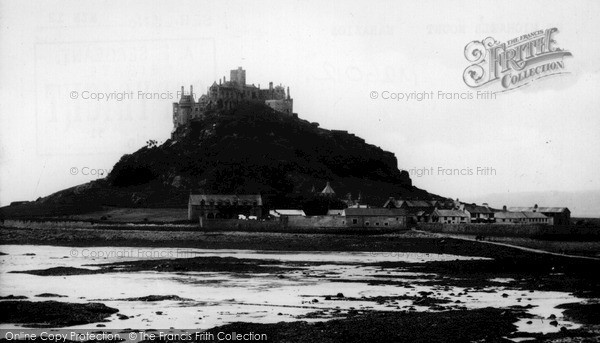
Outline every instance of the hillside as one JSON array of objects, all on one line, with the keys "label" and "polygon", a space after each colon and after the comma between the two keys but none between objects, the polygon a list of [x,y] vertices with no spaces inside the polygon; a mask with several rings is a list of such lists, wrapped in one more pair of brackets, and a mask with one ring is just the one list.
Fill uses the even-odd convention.
[{"label": "hillside", "polygon": [[263,105],[243,105],[233,110],[208,113],[202,121],[194,122],[182,132],[177,132],[186,137],[176,140],[168,140],[159,146],[146,146],[131,154],[123,155],[106,178],[64,190],[27,204],[1,208],[3,216],[38,216],[80,213],[96,210],[103,206],[128,207],[186,207],[189,192],[222,193],[228,194],[260,193],[269,207],[296,207],[315,196],[310,189],[321,190],[329,180],[338,197],[345,199],[348,192],[355,198],[361,193],[363,202],[379,206],[390,196],[427,199],[439,198],[413,186],[407,172],[398,170],[396,156],[346,132],[319,128],[318,124],[282,115]]}]

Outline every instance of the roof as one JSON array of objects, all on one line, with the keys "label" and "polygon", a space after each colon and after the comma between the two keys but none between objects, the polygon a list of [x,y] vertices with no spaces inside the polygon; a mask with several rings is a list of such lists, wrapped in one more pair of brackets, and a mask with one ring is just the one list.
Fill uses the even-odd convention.
[{"label": "roof", "polygon": [[463,211],[455,210],[441,209],[437,209],[433,212],[435,213],[439,216],[448,217],[466,217],[467,215]]},{"label": "roof", "polygon": [[401,209],[374,208],[373,208],[347,208],[343,211],[345,216],[388,216],[392,217],[397,216],[406,216],[407,212],[405,210]]},{"label": "roof", "polygon": [[434,207],[437,201],[412,200],[397,200],[391,196],[385,203],[382,207],[390,207],[390,206],[398,208],[404,207],[411,208],[430,208]]},{"label": "roof", "polygon": [[217,194],[190,194],[189,201],[190,205],[201,205],[201,202],[209,203],[211,202],[225,204],[232,204],[237,203],[241,205],[252,205],[256,202],[258,206],[262,206],[262,199],[260,194],[252,195],[239,195]]},{"label": "roof", "polygon": [[430,211],[420,210],[415,213],[417,217],[427,216],[432,215],[430,214],[434,211]]},{"label": "roof", "polygon": [[549,218],[543,214],[539,212],[521,212],[528,218]]},{"label": "roof", "polygon": [[304,211],[303,210],[293,209],[277,209],[269,211],[269,214],[276,217],[283,216],[306,216]]},{"label": "roof", "polygon": [[344,210],[342,209],[335,209],[333,210],[328,210],[327,215],[342,215],[344,214]]},{"label": "roof", "polygon": [[490,214],[495,212],[488,207],[475,205],[473,204],[465,204],[465,210],[471,212],[469,213],[473,213]]},{"label": "roof", "polygon": [[554,213],[561,213],[570,210],[566,207],[538,207],[537,209],[534,207],[509,207],[508,210],[514,212],[531,212]]},{"label": "roof", "polygon": [[403,202],[402,200],[396,200],[395,198],[391,197],[384,203],[383,207],[387,208],[388,207],[391,205],[393,207],[400,208]]},{"label": "roof", "polygon": [[427,201],[421,200],[407,200],[403,202],[406,207],[432,207],[435,206],[431,203]]},{"label": "roof", "polygon": [[525,219],[538,218],[547,219],[548,217],[543,214],[539,212],[525,211],[516,211],[512,212],[510,211],[504,212],[496,212],[495,214],[495,218],[498,219]]},{"label": "roof", "polygon": [[331,187],[329,182],[328,181],[325,187],[321,192],[321,194],[335,194],[335,192]]},{"label": "roof", "polygon": [[523,212],[496,212],[494,217],[497,219],[523,219],[527,218]]},{"label": "roof", "polygon": [[369,208],[369,205],[367,204],[357,204],[359,203],[348,206],[348,208]]}]

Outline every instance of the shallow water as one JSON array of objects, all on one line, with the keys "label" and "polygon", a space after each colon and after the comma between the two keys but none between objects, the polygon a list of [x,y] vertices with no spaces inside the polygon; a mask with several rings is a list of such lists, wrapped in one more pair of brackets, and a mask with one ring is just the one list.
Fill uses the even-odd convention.
[{"label": "shallow water", "polygon": [[[446,299],[452,302],[439,304],[435,311],[461,306],[468,308],[499,307],[534,305],[528,312],[537,318],[520,320],[517,325],[520,332],[556,332],[563,326],[575,329],[579,325],[562,320],[562,311],[555,308],[558,304],[582,301],[568,293],[539,291],[527,292],[508,288],[512,279],[491,279],[500,286],[477,291],[462,288],[418,284],[438,279],[436,274],[413,273],[408,269],[383,269],[363,264],[384,261],[420,262],[474,259],[470,257],[451,255],[416,253],[322,252],[273,252],[269,251],[102,247],[84,248],[20,245],[2,245],[0,251],[9,255],[0,256],[0,295],[25,295],[32,301],[54,300],[68,302],[101,302],[130,317],[126,320],[120,320],[115,313],[106,324],[106,329],[145,328],[188,328],[205,329],[237,321],[265,323],[302,320],[322,320],[347,314],[348,310],[371,311],[375,310],[398,311],[431,311],[430,306],[420,306],[409,299],[383,301],[379,303],[364,298],[379,296],[419,296],[419,292],[432,292],[431,298]],[[91,264],[133,261],[142,259],[187,258],[201,256],[215,256],[274,261],[283,268],[292,264],[297,268],[275,274],[219,272],[131,272],[65,276],[38,276],[8,272],[57,267],[80,267],[92,269]],[[124,298],[143,297],[150,295],[176,295],[190,300],[149,302],[123,300]],[[42,298],[34,296],[41,293],[54,293],[66,296],[62,298]],[[559,326],[551,326],[547,318],[552,314],[556,315]],[[307,264],[297,269],[300,262],[320,262],[318,265]],[[1,324],[2,329],[20,327],[12,324]],[[72,328],[96,328],[95,323]],[[307,314],[317,312],[316,318],[304,318]],[[394,285],[376,283],[382,281],[395,281]],[[338,293],[343,293],[344,298],[334,297]]]}]

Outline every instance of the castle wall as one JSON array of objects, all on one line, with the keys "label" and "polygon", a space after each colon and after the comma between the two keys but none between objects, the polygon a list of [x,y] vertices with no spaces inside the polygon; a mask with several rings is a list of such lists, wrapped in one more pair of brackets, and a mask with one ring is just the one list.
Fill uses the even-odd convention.
[{"label": "castle wall", "polygon": [[265,103],[270,107],[277,111],[285,114],[292,115],[293,111],[293,101],[294,100],[291,99],[287,100],[266,100]]},{"label": "castle wall", "polygon": [[177,127],[186,125],[189,121],[190,117],[191,108],[185,106],[181,106],[177,103],[173,103],[173,119],[174,127],[177,128]]},{"label": "castle wall", "polygon": [[322,216],[287,216],[283,221],[286,227],[312,227],[316,228],[323,227],[346,227],[345,218],[340,216],[332,216],[324,215]]}]

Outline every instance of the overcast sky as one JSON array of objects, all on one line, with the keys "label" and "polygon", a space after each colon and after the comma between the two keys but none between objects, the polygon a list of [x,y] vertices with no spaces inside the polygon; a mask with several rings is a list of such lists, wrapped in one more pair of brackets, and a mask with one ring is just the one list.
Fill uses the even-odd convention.
[{"label": "overcast sky", "polygon": [[[265,87],[271,81],[289,86],[299,117],[320,123],[323,128],[347,130],[396,155],[400,169],[413,170],[413,184],[431,192],[468,201],[487,194],[545,191],[574,192],[600,189],[600,96],[600,54],[599,25],[600,2],[594,1],[423,1],[399,2],[347,1],[341,2],[227,1],[202,2],[194,1],[0,1],[0,206],[19,200],[30,200],[98,178],[93,171],[110,170],[122,155],[139,149],[148,139],[168,140],[172,127],[171,99],[140,99],[141,92],[176,98],[181,86],[194,85],[196,93],[203,92],[215,79],[229,75],[230,68],[245,67],[248,82]],[[500,42],[556,26],[556,45],[573,53],[564,63],[569,74],[537,80],[531,86],[505,93],[489,100],[465,99],[437,100],[437,92],[475,92],[463,83],[462,72],[470,64],[464,57],[465,44],[491,36]],[[436,98],[418,102],[380,99],[383,92],[435,92]],[[84,99],[98,93],[126,93],[134,95],[121,101]],[[440,169],[471,169],[475,175],[441,175]],[[492,175],[476,175],[477,167],[493,168]],[[414,169],[434,169],[433,174],[419,177]],[[376,100],[370,96],[374,90],[380,95]]]}]

